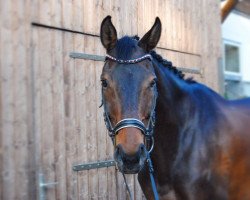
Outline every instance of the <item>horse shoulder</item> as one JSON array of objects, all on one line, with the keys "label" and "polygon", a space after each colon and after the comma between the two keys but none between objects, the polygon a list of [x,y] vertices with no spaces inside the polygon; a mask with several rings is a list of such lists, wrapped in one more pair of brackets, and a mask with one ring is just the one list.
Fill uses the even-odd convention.
[{"label": "horse shoulder", "polygon": [[215,171],[220,177],[224,177],[224,180],[227,182],[228,194],[229,199],[235,200],[238,199],[250,199],[250,138],[250,133],[249,129],[250,121],[250,101],[244,101],[237,101],[231,102],[225,106],[222,110],[224,114],[225,118],[220,127],[219,144],[220,147],[216,157],[215,164]]}]

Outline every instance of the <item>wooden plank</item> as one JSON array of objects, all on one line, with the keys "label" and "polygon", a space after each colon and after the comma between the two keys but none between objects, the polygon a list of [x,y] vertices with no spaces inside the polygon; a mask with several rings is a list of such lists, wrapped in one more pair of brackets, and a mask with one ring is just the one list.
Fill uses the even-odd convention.
[{"label": "wooden plank", "polygon": [[[31,49],[32,55],[31,53],[32,58],[31,67],[31,77],[32,89],[31,87],[32,93],[33,103],[32,116],[33,120],[32,125],[32,131],[34,131],[34,149],[33,153],[35,156],[35,176],[37,181],[40,173],[42,165],[41,164],[41,123],[41,85],[40,56],[40,50],[41,50],[39,37],[40,37],[39,29],[32,29],[32,42]],[[39,193],[39,189],[40,191],[38,180],[34,186],[35,192],[38,197]]]},{"label": "wooden plank", "polygon": [[14,161],[15,178],[14,176],[15,184],[13,185],[15,192],[15,199],[21,198],[22,199],[28,199],[28,184],[22,184],[29,181],[27,172],[28,160],[28,141],[27,112],[27,72],[26,53],[28,53],[26,50],[26,24],[25,13],[26,11],[25,4],[21,2],[13,2],[11,9],[12,21],[12,54],[14,59],[13,62],[13,72],[12,76],[13,86],[12,91],[14,100],[13,105],[14,109],[13,110],[14,114],[13,123],[14,127],[13,144],[14,153],[13,157]]},{"label": "wooden plank", "polygon": [[181,50],[180,48],[178,39],[179,35],[179,31],[178,26],[179,26],[180,16],[179,17],[180,12],[178,8],[178,0],[171,1],[173,2],[173,10],[172,14],[173,12],[172,23],[172,27],[171,31],[173,32],[172,35],[173,49],[180,50]]},{"label": "wooden plank", "polygon": [[163,46],[163,42],[166,43],[164,44],[168,44],[168,37],[166,37],[165,36],[164,41],[163,41],[163,37],[162,36],[165,35],[166,35],[167,27],[166,23],[167,24],[169,20],[169,17],[167,17],[167,14],[169,14],[167,5],[168,1],[159,1],[155,2],[157,4],[157,8],[158,8],[156,16],[157,16],[161,19],[162,27],[162,34],[160,40],[161,41],[159,41],[157,46]]},{"label": "wooden plank", "polygon": [[86,32],[94,34],[98,33],[99,35],[99,30],[95,29],[97,28],[94,22],[95,22],[95,15],[98,11],[93,8],[95,8],[94,5],[95,1],[89,0],[85,0],[82,8],[83,8],[81,12],[82,12],[83,16],[83,30]]},{"label": "wooden plank", "polygon": [[27,165],[25,168],[28,178],[26,182],[28,190],[26,199],[37,199],[37,192],[36,187],[37,183],[36,174],[37,170],[36,169],[36,154],[34,153],[36,148],[35,141],[35,129],[34,125],[35,120],[34,101],[34,84],[33,63],[34,53],[32,50],[33,46],[33,36],[32,29],[30,25],[33,14],[33,3],[36,3],[28,0],[24,2],[20,2],[23,7],[23,17],[21,21],[25,21],[25,24],[19,23],[23,29],[24,34],[23,39],[24,47],[23,51],[25,51],[25,57],[26,61],[24,65],[24,69],[26,69],[26,74],[24,79],[26,79],[26,85],[27,91],[25,103],[27,108],[26,112],[27,112],[26,120],[27,122],[27,157],[26,155],[27,161]]},{"label": "wooden plank", "polygon": [[[41,168],[41,142],[40,144],[41,138],[41,93],[40,86],[41,82],[40,69],[40,46],[39,33],[38,29],[33,29],[32,27],[31,32],[31,49],[30,56],[31,54],[30,73],[31,77],[30,78],[30,95],[33,96],[29,99],[33,102],[29,104],[32,105],[32,110],[30,115],[31,129],[30,129],[33,133],[34,145],[33,152],[31,151],[34,157],[34,179],[33,187],[29,187],[34,191],[34,196],[30,199],[37,199],[39,195],[39,187],[38,178],[41,171],[40,166]],[[30,4],[30,18],[35,21],[39,19],[39,1],[32,1]]]},{"label": "wooden plank", "polygon": [[131,34],[136,35],[138,35],[138,1],[134,2],[135,1],[128,1],[131,3],[129,7],[131,9],[130,11],[130,15],[129,13],[130,19],[129,23],[131,26]]},{"label": "wooden plank", "polygon": [[61,1],[62,9],[62,15],[61,13],[62,19],[62,26],[65,28],[69,28],[73,26],[72,24],[76,21],[73,20],[73,15],[74,9],[72,3],[72,1],[70,0],[63,0],[65,1]]},{"label": "wooden plank", "polygon": [[39,181],[38,181],[40,176],[41,176],[43,171],[42,158],[42,105],[42,90],[41,92],[42,84],[42,69],[43,67],[41,63],[42,61],[40,55],[42,55],[42,47],[41,42],[39,39],[41,35],[40,30],[38,29],[33,29],[32,32],[33,47],[32,51],[34,51],[34,56],[32,60],[33,77],[34,89],[34,116],[35,120],[34,123],[35,139],[35,143],[36,149],[35,147],[36,161],[36,176],[37,182],[36,186],[37,194],[40,195],[42,193]]},{"label": "wooden plank", "polygon": [[58,1],[49,1],[50,5],[50,12],[51,10],[50,18],[51,24],[54,25],[61,27],[62,27],[62,21],[65,19],[61,17],[62,12],[62,2]]},{"label": "wooden plank", "polygon": [[218,77],[218,70],[217,66],[218,62],[217,63],[219,56],[220,58],[220,47],[221,43],[220,32],[220,19],[216,16],[219,16],[219,8],[218,3],[220,3],[215,1],[213,2],[208,2],[204,0],[202,2],[202,9],[203,17],[202,19],[204,26],[203,34],[202,39],[203,43],[202,47],[202,63],[204,74],[204,80],[205,84],[218,91],[219,90]]},{"label": "wooden plank", "polygon": [[[62,40],[63,46],[63,70],[64,92],[64,115],[65,137],[65,150],[66,184],[66,198],[72,200],[78,199],[78,194],[77,173],[72,170],[72,165],[76,164],[78,160],[77,159],[78,147],[77,145],[79,130],[76,126],[77,122],[76,114],[76,99],[75,76],[75,67],[74,60],[69,57],[68,53],[74,49],[74,43],[75,37],[73,33],[63,32],[63,36]],[[66,28],[68,27],[72,27],[75,22],[73,17],[74,9],[72,0],[65,0],[61,2],[61,9],[62,27]]]},{"label": "wooden plank", "polygon": [[190,9],[190,19],[191,23],[190,24],[190,34],[189,32],[190,38],[190,43],[193,45],[189,45],[190,49],[189,48],[189,52],[194,52],[195,50],[196,45],[197,47],[197,37],[198,33],[196,27],[195,28],[195,23],[197,16],[197,10],[198,10],[196,1],[191,1],[190,4],[191,8]]},{"label": "wooden plank", "polygon": [[[42,78],[41,83],[41,124],[42,122],[41,129],[41,157],[42,163],[41,172],[44,176],[45,182],[55,182],[55,168],[54,142],[55,144],[54,135],[54,126],[55,120],[53,117],[53,112],[54,108],[53,101],[53,82],[52,65],[53,59],[52,61],[53,46],[51,45],[54,41],[52,39],[50,30],[45,29],[40,31],[40,42],[41,40],[40,46],[41,50],[40,56],[41,78]],[[53,188],[46,191],[46,198],[51,199],[56,198],[55,189]],[[48,46],[49,43],[49,48]]]},{"label": "wooden plank", "polygon": [[179,45],[178,43],[179,49],[183,50],[182,51],[186,50],[184,49],[185,47],[185,43],[184,36],[185,38],[184,25],[184,14],[185,10],[183,9],[184,5],[184,1],[183,0],[179,0],[178,3],[179,18],[178,25],[178,41]]},{"label": "wooden plank", "polygon": [[[55,6],[50,9],[47,9],[51,3],[46,1],[40,3],[41,9],[45,14],[50,16],[53,18],[61,17],[61,21],[52,21],[45,17],[39,17],[37,21],[35,17],[36,22],[48,25],[52,25],[58,27],[63,27],[71,30],[89,33],[90,34],[99,35],[100,24],[103,18],[107,15],[111,15],[119,36],[126,34],[132,34],[133,35],[139,32],[141,36],[151,27],[155,17],[158,16],[161,18],[163,25],[162,39],[160,42],[159,46],[176,50],[186,51],[192,53],[199,53],[202,47],[198,44],[202,41],[200,37],[201,33],[198,29],[202,28],[196,24],[201,20],[200,9],[200,1],[192,1],[188,2],[181,0],[176,1],[170,0],[162,2],[162,1],[114,1],[110,0],[105,2],[101,1],[80,1],[74,2],[67,0],[62,2],[63,8],[74,8],[72,9],[63,9],[61,16],[55,9],[58,5],[60,8],[60,2],[54,1],[52,2]],[[182,29],[185,25],[185,35],[182,37]],[[128,23],[124,23],[125,20]]]},{"label": "wooden plank", "polygon": [[39,22],[40,12],[41,11],[39,5],[39,1],[32,1],[27,3],[30,3],[28,4],[27,4],[27,8],[29,8],[29,11],[26,13],[28,14],[30,19],[29,20],[33,22]]},{"label": "wooden plank", "polygon": [[[84,10],[87,1],[86,0],[84,1],[73,1],[75,2],[69,1],[65,1],[69,4],[71,4],[70,7],[72,7],[73,10],[72,13],[68,13],[72,16],[69,16],[72,20],[71,24],[70,29],[75,30],[83,31],[84,33],[85,29],[84,28],[85,22],[84,20],[89,16],[87,15],[92,15],[92,13],[85,13]],[[66,19],[68,16],[67,14],[65,17]]]},{"label": "wooden plank", "polygon": [[39,22],[45,22],[47,26],[48,25],[53,25],[52,20],[51,22],[51,17],[55,15],[54,14],[51,6],[51,1],[44,0],[40,0],[39,3],[39,11],[38,9],[39,13],[39,17],[38,18]]},{"label": "wooden plank", "polygon": [[175,12],[174,7],[174,0],[171,0],[169,4],[169,8],[168,10],[170,14],[168,21],[169,20],[168,28],[167,26],[168,30],[168,35],[164,36],[167,37],[171,38],[170,39],[169,44],[168,44],[167,48],[171,49],[175,49],[174,46],[174,34],[173,25],[174,27],[173,22],[174,24],[173,20],[175,16],[174,15]]},{"label": "wooden plank", "polygon": [[[115,167],[111,168],[108,168],[107,171],[107,185],[108,189],[107,192],[108,198],[106,199],[116,199],[118,198],[116,176],[116,171]],[[110,145],[109,147],[111,147]]]},{"label": "wooden plank", "polygon": [[[3,129],[3,121],[2,114],[3,116],[2,109],[2,86],[2,81],[3,77],[2,72],[2,68],[3,68],[1,60],[2,60],[2,56],[3,40],[4,40],[2,36],[2,28],[0,30],[0,130],[1,134],[0,139],[0,171],[3,172],[3,151],[4,153],[3,146],[3,141],[2,137]],[[3,175],[1,175],[0,178],[0,199],[3,199]],[[3,11],[3,5],[2,7],[3,2],[1,0],[0,2],[0,19],[2,19],[2,15],[1,14]],[[3,20],[0,20],[0,27],[4,27],[3,26]]]},{"label": "wooden plank", "polygon": [[117,192],[117,199],[127,199],[126,188],[122,175],[118,170],[114,171],[116,172],[116,176]]},{"label": "wooden plank", "polygon": [[[84,62],[85,74],[85,92],[84,96],[85,100],[85,109],[83,113],[82,117],[85,117],[85,121],[87,138],[86,139],[88,143],[87,147],[88,157],[88,161],[96,161],[98,152],[97,147],[98,135],[96,129],[96,121],[97,115],[96,117],[97,112],[96,111],[98,107],[98,104],[95,97],[96,93],[95,87],[96,81],[96,75],[94,63],[93,61],[86,61]],[[89,171],[88,175],[89,181],[89,198],[92,199],[98,198],[98,173],[97,169],[94,169]],[[84,40],[85,46],[84,51],[86,52],[90,52],[94,50],[95,50],[95,41],[88,37],[84,37],[85,41]]]},{"label": "wooden plank", "polygon": [[[41,146],[40,156],[41,162],[40,173],[44,178],[45,183],[50,182],[56,182],[55,163],[55,147],[54,149],[55,142],[54,131],[55,127],[54,127],[56,119],[54,119],[54,114],[53,91],[53,70],[52,66],[53,60],[53,47],[54,39],[52,36],[54,30],[44,29],[40,28],[40,41],[41,41],[39,46],[40,50],[40,69],[41,83],[40,87],[41,91],[41,136],[40,135],[41,142],[40,146]],[[52,10],[53,8],[50,2],[46,1],[39,1],[39,7],[40,11],[39,15],[39,19],[49,21],[47,25],[52,25],[52,20],[54,15],[52,15],[53,11]],[[45,198],[52,199],[56,199],[56,192],[55,187],[47,190],[40,187],[40,195],[44,194]]]},{"label": "wooden plank", "polygon": [[140,200],[144,199],[143,198],[143,196],[144,196],[139,183],[138,180],[137,175],[135,175],[134,178],[134,186],[135,184],[134,191],[134,195],[135,199]]},{"label": "wooden plank", "polygon": [[13,86],[13,81],[12,77],[14,69],[13,64],[14,61],[12,51],[12,28],[11,30],[12,16],[8,16],[11,11],[12,1],[7,1],[9,2],[1,3],[1,30],[0,28],[2,39],[1,37],[0,49],[4,49],[4,54],[1,54],[1,60],[0,58],[1,66],[1,98],[2,126],[2,141],[1,145],[3,152],[2,161],[2,179],[3,181],[1,185],[3,193],[0,195],[5,199],[14,199],[15,193],[12,188],[15,182],[14,159],[13,160],[14,152],[13,146],[14,128],[14,110],[13,103],[14,105]]},{"label": "wooden plank", "polygon": [[[124,176],[126,176],[126,180],[131,192],[132,198],[135,198],[135,192],[134,177],[136,175],[130,174],[126,175]],[[128,191],[125,189],[126,194],[126,198],[129,200],[130,199]],[[124,180],[123,183],[124,185]]]},{"label": "wooden plank", "polygon": [[[85,112],[86,108],[86,99],[85,95],[86,91],[85,78],[85,71],[86,67],[83,67],[85,63],[80,60],[75,60],[74,62],[75,90],[76,88],[75,95],[75,112],[77,136],[77,148],[78,154],[77,163],[83,163],[88,162],[88,152],[87,150],[88,142],[87,138],[89,133],[88,133],[86,128],[88,125],[85,120],[86,116],[87,113]],[[82,172],[78,172],[78,199],[89,199],[88,176],[88,172],[86,171],[80,171]],[[75,35],[74,46],[74,50],[80,51],[84,51],[85,39],[80,35]]]},{"label": "wooden plank", "polygon": [[[99,34],[100,29],[100,25],[103,19],[108,15],[112,16],[113,18],[114,8],[111,7],[111,1],[112,0],[98,0],[100,1],[95,1],[95,8],[94,8],[96,11],[95,15],[96,15],[95,23],[94,28],[97,33],[98,31],[98,36],[100,33]],[[112,5],[113,7],[114,5],[114,4]]]},{"label": "wooden plank", "polygon": [[[66,199],[66,177],[65,172],[66,168],[65,159],[65,141],[64,108],[64,97],[63,93],[64,89],[63,80],[63,65],[62,61],[63,47],[62,32],[53,30],[51,33],[52,42],[51,47],[51,52],[52,84],[52,92],[53,110],[51,111],[53,114],[53,121],[54,149],[55,181],[57,183],[55,187],[56,199]],[[55,1],[51,1],[51,11],[54,13],[51,16],[51,24],[57,24],[61,25],[62,23],[61,15],[62,5]]]},{"label": "wooden plank", "polygon": [[63,67],[64,73],[63,71],[64,85],[64,104],[65,118],[64,116],[65,124],[65,134],[66,158],[66,169],[67,199],[73,200],[78,199],[78,194],[77,177],[77,173],[72,171],[72,165],[77,163],[77,151],[78,153],[77,145],[77,141],[79,140],[78,136],[79,132],[76,126],[76,111],[75,107],[76,103],[76,98],[75,75],[75,71],[74,60],[69,57],[68,54],[74,47],[74,35],[70,33],[63,33]]},{"label": "wooden plank", "polygon": [[188,18],[187,14],[188,12],[187,8],[189,3],[191,2],[186,1],[182,1],[182,19],[183,23],[182,34],[182,45],[181,43],[182,48],[181,48],[182,50],[187,49],[188,41],[187,43],[188,33],[188,23],[187,25]]},{"label": "wooden plank", "polygon": [[138,10],[141,10],[141,12],[136,11],[137,13],[137,33],[140,38],[146,33],[144,33],[144,29],[143,25],[144,25],[143,21],[144,17],[143,18],[144,14],[143,10],[144,6],[144,1],[139,1],[138,0],[137,5]]},{"label": "wooden plank", "polygon": [[55,168],[55,182],[59,182],[56,186],[56,199],[66,199],[67,195],[66,194],[66,179],[65,168],[66,170],[65,161],[65,145],[64,110],[64,96],[63,69],[62,56],[63,52],[62,41],[62,32],[57,32],[53,31],[52,34],[52,73],[53,97],[52,95],[53,101],[53,118],[54,124],[53,122],[54,148],[55,158],[54,162]]},{"label": "wooden plank", "polygon": [[198,17],[196,17],[196,21],[197,25],[196,26],[198,30],[197,30],[199,33],[197,37],[198,37],[197,39],[198,43],[197,44],[197,48],[196,52],[200,52],[198,53],[201,54],[202,50],[203,41],[202,40],[203,27],[202,20],[202,1],[198,1],[198,6],[197,4],[198,10],[197,8]]},{"label": "wooden plank", "polygon": [[197,36],[198,34],[197,27],[195,27],[196,19],[198,17],[197,14],[197,8],[198,10],[197,5],[198,5],[196,1],[192,1],[191,3],[190,1],[189,7],[190,5],[189,10],[190,23],[189,40],[189,44],[192,44],[188,46],[188,52],[192,52],[192,53],[194,52],[197,45]]},{"label": "wooden plank", "polygon": [[[119,9],[116,16],[118,19],[119,20],[116,27],[120,26],[119,27],[119,33],[120,37],[126,35],[133,35],[137,34],[137,2],[133,1],[126,1],[121,0],[117,1],[117,6]],[[124,23],[125,22],[127,23]]]}]

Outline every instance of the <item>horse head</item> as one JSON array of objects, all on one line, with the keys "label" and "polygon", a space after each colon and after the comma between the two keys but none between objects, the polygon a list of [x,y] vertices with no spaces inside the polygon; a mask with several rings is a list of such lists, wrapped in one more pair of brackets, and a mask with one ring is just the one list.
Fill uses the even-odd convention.
[{"label": "horse head", "polygon": [[149,142],[152,146],[152,134],[154,123],[154,113],[157,95],[156,76],[154,70],[151,56],[149,52],[156,47],[161,35],[161,23],[158,17],[151,29],[139,40],[135,37],[131,37],[125,36],[118,40],[116,30],[111,21],[111,17],[107,16],[103,21],[101,25],[100,35],[101,41],[106,50],[107,55],[101,76],[102,90],[102,94],[104,109],[104,117],[115,147],[114,157],[117,163],[118,169],[124,173],[138,173],[144,165],[149,148],[147,146]]}]

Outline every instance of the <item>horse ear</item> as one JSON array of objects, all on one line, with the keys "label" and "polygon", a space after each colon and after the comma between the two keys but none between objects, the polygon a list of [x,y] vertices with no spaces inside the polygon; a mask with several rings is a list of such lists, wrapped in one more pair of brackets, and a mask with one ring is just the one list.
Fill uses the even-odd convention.
[{"label": "horse ear", "polygon": [[161,34],[161,22],[159,18],[157,16],[154,23],[154,24],[150,30],[145,34],[139,42],[138,45],[139,46],[145,50],[147,52],[155,48],[160,38]]},{"label": "horse ear", "polygon": [[101,24],[100,35],[101,41],[103,45],[106,49],[108,51],[109,51],[114,48],[117,41],[117,33],[115,28],[111,21],[111,16],[108,16],[104,18]]}]

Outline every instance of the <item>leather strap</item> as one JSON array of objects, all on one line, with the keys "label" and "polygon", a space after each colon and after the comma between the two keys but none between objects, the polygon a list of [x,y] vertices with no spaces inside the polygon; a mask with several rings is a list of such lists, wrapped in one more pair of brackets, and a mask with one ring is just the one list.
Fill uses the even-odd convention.
[{"label": "leather strap", "polygon": [[118,122],[114,128],[114,134],[117,134],[118,131],[124,128],[132,127],[140,129],[146,136],[146,134],[147,130],[144,125],[140,120],[133,118],[126,118]]},{"label": "leather strap", "polygon": [[155,200],[159,200],[159,198],[157,190],[156,185],[153,174],[154,172],[154,171],[152,163],[149,152],[147,155],[147,161],[149,169],[149,173],[151,182],[152,190],[153,190],[154,198]]}]

